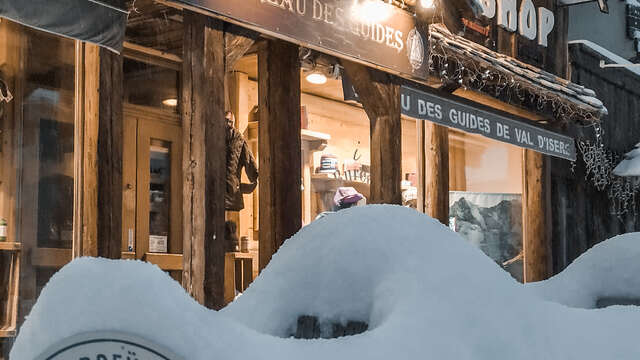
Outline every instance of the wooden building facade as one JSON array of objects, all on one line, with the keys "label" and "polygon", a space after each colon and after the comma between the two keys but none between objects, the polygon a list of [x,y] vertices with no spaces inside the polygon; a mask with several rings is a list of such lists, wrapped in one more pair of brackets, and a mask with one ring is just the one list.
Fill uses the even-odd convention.
[{"label": "wooden building facade", "polygon": [[[327,31],[340,22],[340,2],[262,0],[253,2],[140,0],[130,2],[124,49],[121,54],[90,44],[36,31],[5,19],[0,24],[0,76],[13,93],[13,101],[3,104],[2,125],[0,215],[10,224],[3,266],[3,336],[11,338],[51,275],[75,257],[91,256],[152,262],[171,275],[201,304],[219,310],[252,281],[286,239],[323,212],[339,208],[338,189],[351,188],[368,202],[411,206],[440,220],[465,236],[521,281],[538,281],[552,275],[551,241],[555,183],[551,181],[553,157],[575,159],[576,149],[566,131],[566,123],[595,123],[605,110],[591,91],[567,80],[566,13],[550,0],[516,2],[529,18],[526,38],[517,31],[515,7],[501,26],[489,9],[475,9],[464,2],[438,3],[435,10],[422,10],[418,6],[379,2],[394,17],[353,21],[368,25],[368,32],[349,35],[363,37],[363,43],[337,43],[348,35]],[[224,205],[228,185],[227,110],[235,114],[235,127],[258,162],[258,188],[243,194],[244,209],[231,211]],[[261,10],[247,13],[248,19],[239,15],[247,5]],[[233,237],[241,238],[239,250],[228,244]],[[311,74],[321,75],[321,85],[310,81]],[[432,22],[435,11],[446,26]],[[358,99],[346,99],[349,86]],[[295,27],[295,21],[309,22],[309,27]],[[538,31],[530,29],[539,17]],[[306,14],[299,6],[309,2]]]}]

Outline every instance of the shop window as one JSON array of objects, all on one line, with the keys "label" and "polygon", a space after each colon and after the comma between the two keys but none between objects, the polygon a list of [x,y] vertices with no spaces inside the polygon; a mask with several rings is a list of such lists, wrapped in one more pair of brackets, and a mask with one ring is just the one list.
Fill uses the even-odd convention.
[{"label": "shop window", "polygon": [[370,156],[370,122],[365,112],[359,104],[343,101],[342,80],[328,77],[324,84],[314,84],[313,71],[302,72],[301,82],[302,126],[301,134],[303,150],[302,168],[303,186],[303,224],[308,224],[320,214],[327,211],[337,211],[344,208],[367,203],[370,192],[371,161]]},{"label": "shop window", "polygon": [[[19,316],[27,314],[43,287],[54,273],[72,258],[74,222],[74,180],[75,158],[74,154],[76,122],[75,109],[75,79],[76,45],[75,41],[24,27],[4,19],[0,24],[0,77],[14,97],[10,102],[0,105],[0,144],[0,217],[6,225],[6,238],[2,240],[2,259],[0,273],[16,275],[11,277],[3,277],[0,291],[3,316],[0,325],[0,337],[10,336],[20,322]],[[19,277],[20,299],[12,302],[5,297],[9,289],[14,292],[19,290],[16,282]],[[6,260],[9,251],[22,259],[20,268]]]},{"label": "shop window", "polygon": [[417,121],[422,121],[406,117],[402,117],[402,173],[403,179],[401,184],[402,194],[402,202],[404,206],[417,209],[418,187],[417,163],[418,155],[418,148],[417,133],[418,135]]},{"label": "shop window", "polygon": [[134,105],[139,105],[151,107],[165,111],[174,113],[178,113],[180,97],[178,96],[179,82],[179,72],[173,69],[131,59],[125,58],[123,62],[124,84],[124,99],[126,103]]},{"label": "shop window", "polygon": [[522,177],[523,155],[521,148],[487,139],[479,136],[450,129],[449,133],[450,145],[449,153],[450,173],[450,227],[476,246],[511,274],[516,280],[523,281],[523,259],[522,246],[523,242],[522,221],[522,201],[523,181]]}]

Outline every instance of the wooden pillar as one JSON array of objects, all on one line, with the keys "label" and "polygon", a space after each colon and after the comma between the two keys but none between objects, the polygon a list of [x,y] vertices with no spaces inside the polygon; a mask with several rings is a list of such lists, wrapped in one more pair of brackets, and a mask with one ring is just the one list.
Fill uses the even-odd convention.
[{"label": "wooden pillar", "polygon": [[549,160],[542,154],[526,149],[522,151],[524,155],[523,167],[523,238],[524,260],[524,282],[533,282],[547,279],[551,274],[552,265],[551,261],[550,230],[551,223],[549,218],[550,212],[548,205],[550,201],[550,177]]},{"label": "wooden pillar", "polygon": [[259,197],[260,236],[259,243],[259,268],[263,269],[280,246],[301,228],[302,215],[301,172],[301,147],[300,66],[298,58],[298,47],[279,40],[268,40],[260,45],[258,60],[259,78],[258,82],[259,108]]},{"label": "wooden pillar", "polygon": [[401,121],[400,86],[391,75],[348,61],[342,61],[347,75],[351,81],[370,120],[371,183],[369,203],[402,204],[401,182],[402,178]]},{"label": "wooden pillar", "polygon": [[74,214],[72,257],[98,256],[98,154],[99,110],[100,95],[99,91],[100,81],[100,48],[96,45],[76,41],[75,102],[74,151]]},{"label": "wooden pillar", "polygon": [[223,22],[206,16],[184,10],[183,68],[182,76],[183,164],[184,187],[183,192],[183,237],[184,241],[183,254],[183,285],[192,296],[199,302],[210,308],[219,309],[224,305],[224,260],[225,246],[224,241],[225,219],[224,204],[226,169],[225,122],[224,118],[225,104],[224,94],[225,56]]},{"label": "wooden pillar", "polygon": [[424,190],[423,194],[424,212],[435,219],[439,220],[443,224],[448,225],[449,221],[449,147],[448,130],[446,127],[427,121],[423,121],[424,134],[421,149],[424,154],[424,159],[420,165],[424,166],[423,177],[425,183],[422,183]]},{"label": "wooden pillar", "polygon": [[121,257],[122,235],[123,165],[123,80],[123,60],[122,56],[105,49],[100,49],[99,117],[98,140],[98,221],[97,248],[98,256],[108,258],[116,259]]}]

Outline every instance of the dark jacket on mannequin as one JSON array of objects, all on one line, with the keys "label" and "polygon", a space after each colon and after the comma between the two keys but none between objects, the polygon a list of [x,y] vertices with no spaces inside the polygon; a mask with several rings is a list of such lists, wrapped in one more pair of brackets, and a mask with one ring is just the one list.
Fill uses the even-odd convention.
[{"label": "dark jacket on mannequin", "polygon": [[[228,123],[226,128],[227,162],[227,172],[225,202],[225,209],[231,211],[241,211],[244,207],[243,194],[248,194],[253,192],[257,185],[258,175],[257,165],[247,143],[242,135],[233,125]],[[241,176],[243,167],[244,168],[250,183],[241,183]]]}]

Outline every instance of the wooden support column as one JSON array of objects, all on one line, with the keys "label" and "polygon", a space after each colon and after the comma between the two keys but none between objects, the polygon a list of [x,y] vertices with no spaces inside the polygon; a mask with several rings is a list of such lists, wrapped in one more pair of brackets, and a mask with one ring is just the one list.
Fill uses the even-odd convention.
[{"label": "wooden support column", "polygon": [[371,191],[368,203],[402,204],[401,182],[402,178],[401,123],[400,84],[390,75],[349,61],[341,61],[347,75],[351,81],[370,120],[371,182]]},{"label": "wooden support column", "polygon": [[423,132],[422,137],[419,141],[421,152],[425,158],[420,163],[421,186],[419,187],[424,189],[420,197],[424,206],[424,212],[447,226],[449,222],[449,151],[448,128],[428,121],[423,121],[421,128]]},{"label": "wooden support column", "polygon": [[547,279],[551,275],[552,267],[550,236],[551,224],[549,217],[550,211],[549,207],[550,201],[550,176],[549,159],[540,153],[524,149],[523,154],[524,158],[523,165],[523,235],[524,263],[524,282],[533,282]]},{"label": "wooden support column", "polygon": [[75,104],[74,149],[74,208],[73,241],[72,256],[98,256],[98,164],[99,103],[100,99],[99,89],[100,83],[100,48],[96,45],[76,41]]},{"label": "wooden support column", "polygon": [[300,68],[297,46],[278,40],[268,40],[260,45],[258,60],[259,78],[258,82],[259,108],[259,197],[260,236],[259,243],[259,268],[263,269],[280,246],[301,228],[302,216],[301,167],[301,147]]},{"label": "wooden support column", "polygon": [[225,57],[223,22],[206,16],[184,10],[183,70],[182,75],[183,164],[184,185],[183,196],[184,236],[183,261],[183,285],[192,296],[199,302],[210,308],[219,309],[224,305],[224,262],[225,246],[224,239],[225,221],[224,204],[226,169],[226,145],[224,111],[225,100],[224,95]]},{"label": "wooden support column", "polygon": [[100,49],[99,121],[98,136],[98,221],[97,248],[98,256],[108,258],[116,259],[121,257],[122,235],[123,164],[122,160],[123,156],[123,60],[122,56],[105,49]]}]

